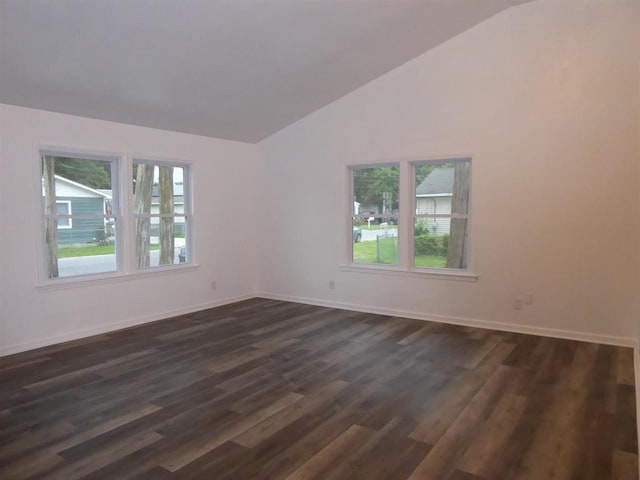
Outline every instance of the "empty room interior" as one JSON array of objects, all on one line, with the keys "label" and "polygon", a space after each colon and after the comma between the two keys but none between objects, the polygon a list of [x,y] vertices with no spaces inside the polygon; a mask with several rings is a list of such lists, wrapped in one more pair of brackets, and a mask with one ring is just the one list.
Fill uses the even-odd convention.
[{"label": "empty room interior", "polygon": [[638,385],[640,315],[640,0],[0,0],[0,479],[207,479],[638,480]]}]

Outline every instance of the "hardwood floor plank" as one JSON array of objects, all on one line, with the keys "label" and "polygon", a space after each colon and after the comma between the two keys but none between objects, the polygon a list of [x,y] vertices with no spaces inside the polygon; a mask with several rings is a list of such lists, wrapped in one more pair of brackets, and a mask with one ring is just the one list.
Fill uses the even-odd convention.
[{"label": "hardwood floor plank", "polygon": [[501,454],[509,441],[518,422],[526,407],[527,401],[525,397],[508,394],[502,398],[477,435],[456,467],[460,470],[480,477],[495,478],[493,465],[501,460]]},{"label": "hardwood floor plank", "polygon": [[236,422],[210,435],[206,434],[199,437],[184,445],[160,463],[160,466],[172,472],[177,470],[229,440],[242,433],[254,426],[258,423],[301,399],[301,395],[294,393],[287,393],[266,407],[241,418]]},{"label": "hardwood floor plank", "polygon": [[632,348],[618,348],[619,352],[617,370],[617,382],[623,384],[632,386],[635,385],[634,368],[634,353]]},{"label": "hardwood floor plank", "polygon": [[473,440],[483,423],[485,418],[490,415],[501,395],[505,384],[515,375],[515,369],[501,365],[474,396],[437,441],[424,459],[413,472],[409,479],[414,480],[426,478],[447,478],[455,468],[457,463],[464,453],[469,444]]},{"label": "hardwood floor plank", "polygon": [[300,467],[286,477],[286,480],[302,480],[318,478],[325,478],[328,470],[330,470],[350,451],[357,448],[373,435],[372,431],[358,425],[352,425],[342,434],[317,453]]},{"label": "hardwood floor plank", "polygon": [[612,477],[616,480],[638,480],[638,455],[615,449],[613,452],[613,464]]},{"label": "hardwood floor plank", "polygon": [[425,480],[638,480],[635,377],[633,349],[399,318],[274,300],[256,298],[0,359],[0,478],[13,480],[58,479],[109,480],[149,479],[210,480],[271,480],[294,478],[392,480],[420,479]]}]

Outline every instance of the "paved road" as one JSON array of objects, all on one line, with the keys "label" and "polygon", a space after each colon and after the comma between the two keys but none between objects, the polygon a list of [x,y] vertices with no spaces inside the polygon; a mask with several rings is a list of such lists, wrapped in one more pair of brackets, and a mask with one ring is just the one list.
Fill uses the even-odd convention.
[{"label": "paved road", "polygon": [[[59,277],[67,277],[71,276],[113,272],[117,270],[116,263],[116,257],[114,253],[108,255],[86,256],[81,257],[63,258],[58,260]],[[150,251],[150,262],[152,266],[157,266],[159,262],[159,250]],[[178,253],[178,249],[176,248],[174,262],[179,264]]]}]

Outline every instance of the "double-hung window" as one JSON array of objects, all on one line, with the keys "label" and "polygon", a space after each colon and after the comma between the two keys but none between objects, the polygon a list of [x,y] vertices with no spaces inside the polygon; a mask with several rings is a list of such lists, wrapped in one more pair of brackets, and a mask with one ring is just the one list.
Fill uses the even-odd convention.
[{"label": "double-hung window", "polygon": [[[116,156],[68,153],[55,150],[41,150],[41,208],[43,224],[43,238],[44,278],[50,280],[91,275],[128,274],[155,267],[165,267],[190,263],[191,257],[189,235],[192,221],[189,190],[189,168],[188,164],[137,159]],[[120,188],[124,178],[129,188],[123,193]]]},{"label": "double-hung window", "polygon": [[428,273],[443,273],[464,274],[469,273],[471,164],[471,158],[449,158],[423,161],[402,161],[390,164],[349,166],[350,186],[349,202],[351,229],[349,242],[350,262],[353,266],[381,267],[386,269]]},{"label": "double-hung window", "polygon": [[119,250],[116,240],[116,230],[120,228],[117,175],[119,162],[118,158],[98,155],[78,157],[70,154],[46,151],[41,151],[42,173],[42,194],[41,198],[44,226],[46,275],[49,279],[92,274],[101,274],[118,271]]},{"label": "double-hung window", "polygon": [[375,264],[398,265],[398,231],[400,200],[400,169],[398,164],[374,166],[355,166],[351,168],[352,200],[352,261],[356,264]]},{"label": "double-hung window", "polygon": [[190,214],[188,188],[188,166],[144,160],[134,160],[133,165],[134,176],[133,181],[133,212],[135,224],[136,265],[141,269],[183,263],[188,260],[187,235],[191,218]]}]

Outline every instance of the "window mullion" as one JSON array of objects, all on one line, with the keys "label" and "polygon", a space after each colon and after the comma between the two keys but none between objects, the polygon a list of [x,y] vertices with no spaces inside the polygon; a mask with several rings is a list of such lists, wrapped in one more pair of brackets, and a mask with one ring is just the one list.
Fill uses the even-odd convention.
[{"label": "window mullion", "polygon": [[122,251],[120,268],[126,273],[131,273],[136,271],[134,263],[135,257],[135,226],[133,212],[133,193],[132,174],[133,170],[131,158],[129,155],[122,157],[117,176],[120,184],[119,193],[119,213],[121,217],[121,233],[118,238]]},{"label": "window mullion", "polygon": [[400,163],[399,181],[400,203],[399,209],[398,244],[398,259],[399,267],[406,270],[410,268],[413,251],[413,242],[411,242],[412,234],[413,230],[412,225],[413,210],[412,187],[412,174],[413,168],[411,164],[405,161]]}]

